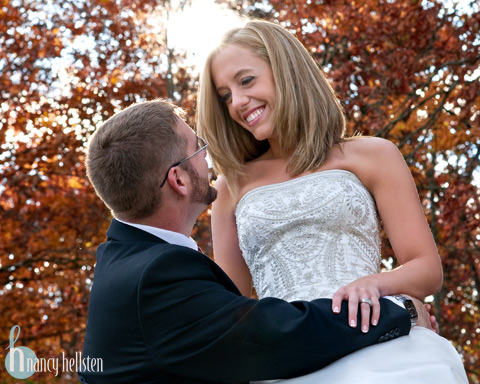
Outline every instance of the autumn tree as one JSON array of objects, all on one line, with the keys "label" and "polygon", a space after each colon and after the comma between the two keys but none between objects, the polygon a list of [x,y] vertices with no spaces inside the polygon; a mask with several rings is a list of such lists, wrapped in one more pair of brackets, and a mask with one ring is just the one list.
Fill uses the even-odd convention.
[{"label": "autumn tree", "polygon": [[[96,248],[103,239],[111,216],[86,180],[83,161],[86,141],[97,125],[120,109],[137,101],[161,97],[191,108],[193,101],[193,80],[189,68],[182,64],[182,54],[169,48],[167,32],[164,25],[169,13],[175,11],[170,2],[157,0],[124,1],[86,0],[0,0],[0,9],[0,298],[1,302],[0,325],[1,356],[5,358],[11,326],[20,325],[22,331],[15,346],[27,346],[44,359],[61,357],[63,352],[72,358],[82,347],[90,287],[92,283]],[[37,373],[31,378],[43,383],[54,380],[54,375]],[[6,374],[3,359],[0,368],[0,382],[14,382],[13,378]],[[60,373],[61,381],[76,382],[76,373]]]},{"label": "autumn tree", "polygon": [[[454,2],[449,8],[440,1],[388,1],[378,0],[350,1],[272,0],[260,2],[229,1],[231,6],[241,12],[279,22],[299,38],[331,81],[343,104],[347,115],[349,132],[382,137],[394,142],[402,152],[415,179],[423,206],[438,246],[444,269],[444,286],[434,299],[435,308],[443,336],[452,341],[463,358],[471,383],[480,383],[480,248],[480,196],[479,192],[480,130],[480,11],[477,1],[464,2],[462,7]],[[384,238],[384,259],[390,265],[394,259],[388,243]]]}]

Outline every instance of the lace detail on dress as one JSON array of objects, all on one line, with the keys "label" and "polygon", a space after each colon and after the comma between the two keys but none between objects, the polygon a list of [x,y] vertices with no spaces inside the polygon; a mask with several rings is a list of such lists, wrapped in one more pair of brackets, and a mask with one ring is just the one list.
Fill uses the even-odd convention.
[{"label": "lace detail on dress", "polygon": [[256,188],[244,195],[238,204],[235,213],[240,247],[252,275],[253,281],[259,297],[277,297],[288,301],[299,300],[310,300],[321,297],[331,297],[337,289],[360,277],[378,272],[380,265],[380,250],[379,227],[375,203],[369,192],[357,177],[352,172],[341,170],[329,170],[318,172],[284,182]]}]

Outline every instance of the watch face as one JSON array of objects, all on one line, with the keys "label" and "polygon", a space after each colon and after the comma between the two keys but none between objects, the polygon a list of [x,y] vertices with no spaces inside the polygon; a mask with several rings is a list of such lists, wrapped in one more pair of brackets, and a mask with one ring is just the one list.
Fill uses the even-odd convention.
[{"label": "watch face", "polygon": [[411,318],[415,318],[415,320],[418,316],[416,309],[412,301],[412,300],[407,299],[404,303],[405,307],[409,313]]}]

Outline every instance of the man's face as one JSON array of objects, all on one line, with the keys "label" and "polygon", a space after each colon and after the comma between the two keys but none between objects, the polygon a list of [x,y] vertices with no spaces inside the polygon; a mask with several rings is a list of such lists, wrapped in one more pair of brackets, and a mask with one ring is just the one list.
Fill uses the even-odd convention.
[{"label": "man's face", "polygon": [[189,174],[192,182],[193,189],[192,202],[197,203],[204,204],[208,206],[216,199],[217,195],[217,190],[209,184],[208,178],[201,177],[195,169],[191,166],[187,165],[185,168]]},{"label": "man's face", "polygon": [[[186,170],[190,177],[192,185],[192,202],[207,205],[211,204],[217,198],[217,190],[210,185],[208,177],[208,165],[206,159],[206,151],[201,151],[183,164],[183,168]],[[184,135],[187,139],[186,156],[194,153],[199,150],[198,138],[191,128],[182,120],[178,119],[178,123],[177,127],[180,133]]]}]

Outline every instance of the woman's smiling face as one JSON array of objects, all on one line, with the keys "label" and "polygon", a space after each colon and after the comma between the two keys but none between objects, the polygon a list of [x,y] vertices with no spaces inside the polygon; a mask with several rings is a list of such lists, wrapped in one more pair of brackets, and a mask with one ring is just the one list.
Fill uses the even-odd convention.
[{"label": "woman's smiling face", "polygon": [[259,141],[269,139],[273,133],[273,113],[275,106],[275,85],[271,68],[268,62],[254,54],[251,49],[238,45],[231,44],[224,47],[214,57],[211,64],[211,75],[218,94],[227,107],[231,118],[251,133]]}]

